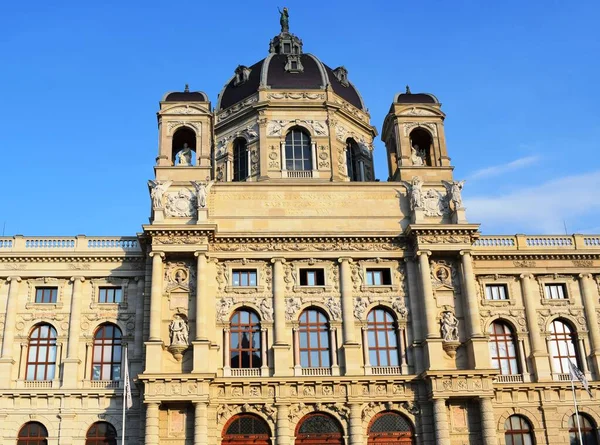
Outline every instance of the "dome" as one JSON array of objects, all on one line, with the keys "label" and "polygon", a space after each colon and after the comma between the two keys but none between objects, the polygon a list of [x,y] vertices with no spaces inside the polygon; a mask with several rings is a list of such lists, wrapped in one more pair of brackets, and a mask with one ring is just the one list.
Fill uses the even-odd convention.
[{"label": "dome", "polygon": [[405,93],[397,93],[394,98],[394,103],[405,104],[439,104],[438,100],[433,94],[427,93],[412,93],[407,85]]},{"label": "dome", "polygon": [[343,66],[333,69],[323,63],[314,55],[302,52],[302,41],[294,35],[284,31],[271,40],[270,53],[266,58],[248,67],[241,65],[236,68],[234,76],[229,80],[219,95],[217,109],[225,109],[253,95],[260,89],[267,88],[273,90],[281,89],[290,90],[324,89],[329,86],[336,94],[358,109],[365,110],[362,98],[352,83],[347,80],[347,71]]},{"label": "dome", "polygon": [[208,96],[204,92],[198,91],[189,91],[189,86],[186,84],[183,92],[169,92],[164,95],[161,101],[168,102],[208,102]]}]

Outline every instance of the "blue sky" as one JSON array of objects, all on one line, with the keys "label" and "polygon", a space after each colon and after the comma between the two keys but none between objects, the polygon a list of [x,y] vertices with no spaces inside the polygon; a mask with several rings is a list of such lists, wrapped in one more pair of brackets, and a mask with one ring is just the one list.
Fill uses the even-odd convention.
[{"label": "blue sky", "polygon": [[[457,179],[467,179],[464,195],[469,221],[482,223],[482,233],[563,233],[565,223],[569,232],[600,233],[600,122],[598,82],[600,77],[599,1],[505,1],[493,3],[477,1],[370,1],[288,1],[291,31],[303,39],[305,51],[315,54],[331,67],[345,65],[371,113],[372,123],[379,131],[394,94],[409,84],[413,92],[433,92],[444,105],[448,148]],[[149,216],[149,201],[146,180],[152,177],[157,148],[156,110],[165,91],[181,90],[186,82],[194,90],[206,91],[215,105],[218,93],[238,64],[250,65],[266,56],[269,39],[279,32],[277,3],[264,1],[242,2],[165,1],[43,2],[35,0],[3,4],[0,40],[2,103],[0,110],[0,151],[2,155],[0,229],[5,222],[5,235],[129,235],[138,232]],[[385,181],[387,169],[383,144],[376,140],[376,176]]]}]

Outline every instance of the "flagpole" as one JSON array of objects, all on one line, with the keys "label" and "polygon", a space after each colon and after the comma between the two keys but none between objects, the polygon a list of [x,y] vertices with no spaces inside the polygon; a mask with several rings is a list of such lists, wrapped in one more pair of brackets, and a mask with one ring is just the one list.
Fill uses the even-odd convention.
[{"label": "flagpole", "polygon": [[123,404],[122,415],[122,436],[121,445],[125,445],[125,430],[126,424],[125,426],[126,412],[126,399],[127,387],[129,383],[128,381],[129,377],[127,370],[128,364],[127,359],[128,361],[127,353],[128,349],[125,345],[124,354],[124,359],[125,367],[124,378],[123,395],[122,406]]},{"label": "flagpole", "polygon": [[581,431],[579,416],[576,397],[573,378],[571,371],[570,373],[570,378],[572,390],[574,404],[576,416],[579,439],[579,441],[580,445],[583,445],[583,441]]}]

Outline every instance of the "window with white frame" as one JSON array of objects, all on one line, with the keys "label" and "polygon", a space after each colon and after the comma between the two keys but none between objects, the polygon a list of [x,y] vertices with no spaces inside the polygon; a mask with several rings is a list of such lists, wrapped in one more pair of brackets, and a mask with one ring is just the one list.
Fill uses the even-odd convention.
[{"label": "window with white frame", "polygon": [[507,288],[505,284],[487,284],[485,287],[486,300],[508,300],[508,295]]},{"label": "window with white frame", "polygon": [[374,269],[366,269],[366,284],[371,286],[391,285],[391,273],[389,268],[376,268],[378,269],[372,268]]},{"label": "window with white frame", "polygon": [[236,287],[257,286],[257,271],[254,269],[233,269],[232,272],[232,286]]},{"label": "window with white frame", "polygon": [[58,289],[57,287],[36,287],[35,303],[51,303],[49,304],[57,303]]},{"label": "window with white frame", "polygon": [[546,299],[566,299],[567,297],[565,285],[561,283],[556,284],[545,284],[545,295]]},{"label": "window with white frame", "polygon": [[100,287],[98,294],[98,303],[122,303],[122,288],[118,287]]},{"label": "window with white frame", "polygon": [[300,286],[325,286],[325,274],[323,269],[300,269],[299,273],[300,279]]}]

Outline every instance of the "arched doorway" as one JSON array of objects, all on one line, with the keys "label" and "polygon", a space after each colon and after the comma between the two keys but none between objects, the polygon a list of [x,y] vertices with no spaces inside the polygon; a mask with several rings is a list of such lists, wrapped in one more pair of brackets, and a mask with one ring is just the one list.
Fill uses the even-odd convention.
[{"label": "arched doorway", "polygon": [[261,418],[255,415],[249,414],[241,414],[233,417],[228,421],[223,429],[222,440],[221,445],[271,445],[271,433],[268,424]]},{"label": "arched doorway", "polygon": [[400,414],[394,412],[386,411],[376,415],[371,421],[368,430],[368,445],[408,445],[414,443],[414,435],[412,426],[410,421]]},{"label": "arched doorway", "polygon": [[324,413],[312,413],[303,417],[297,425],[295,437],[296,435],[295,445],[343,445],[343,431],[336,419],[329,415]]}]

